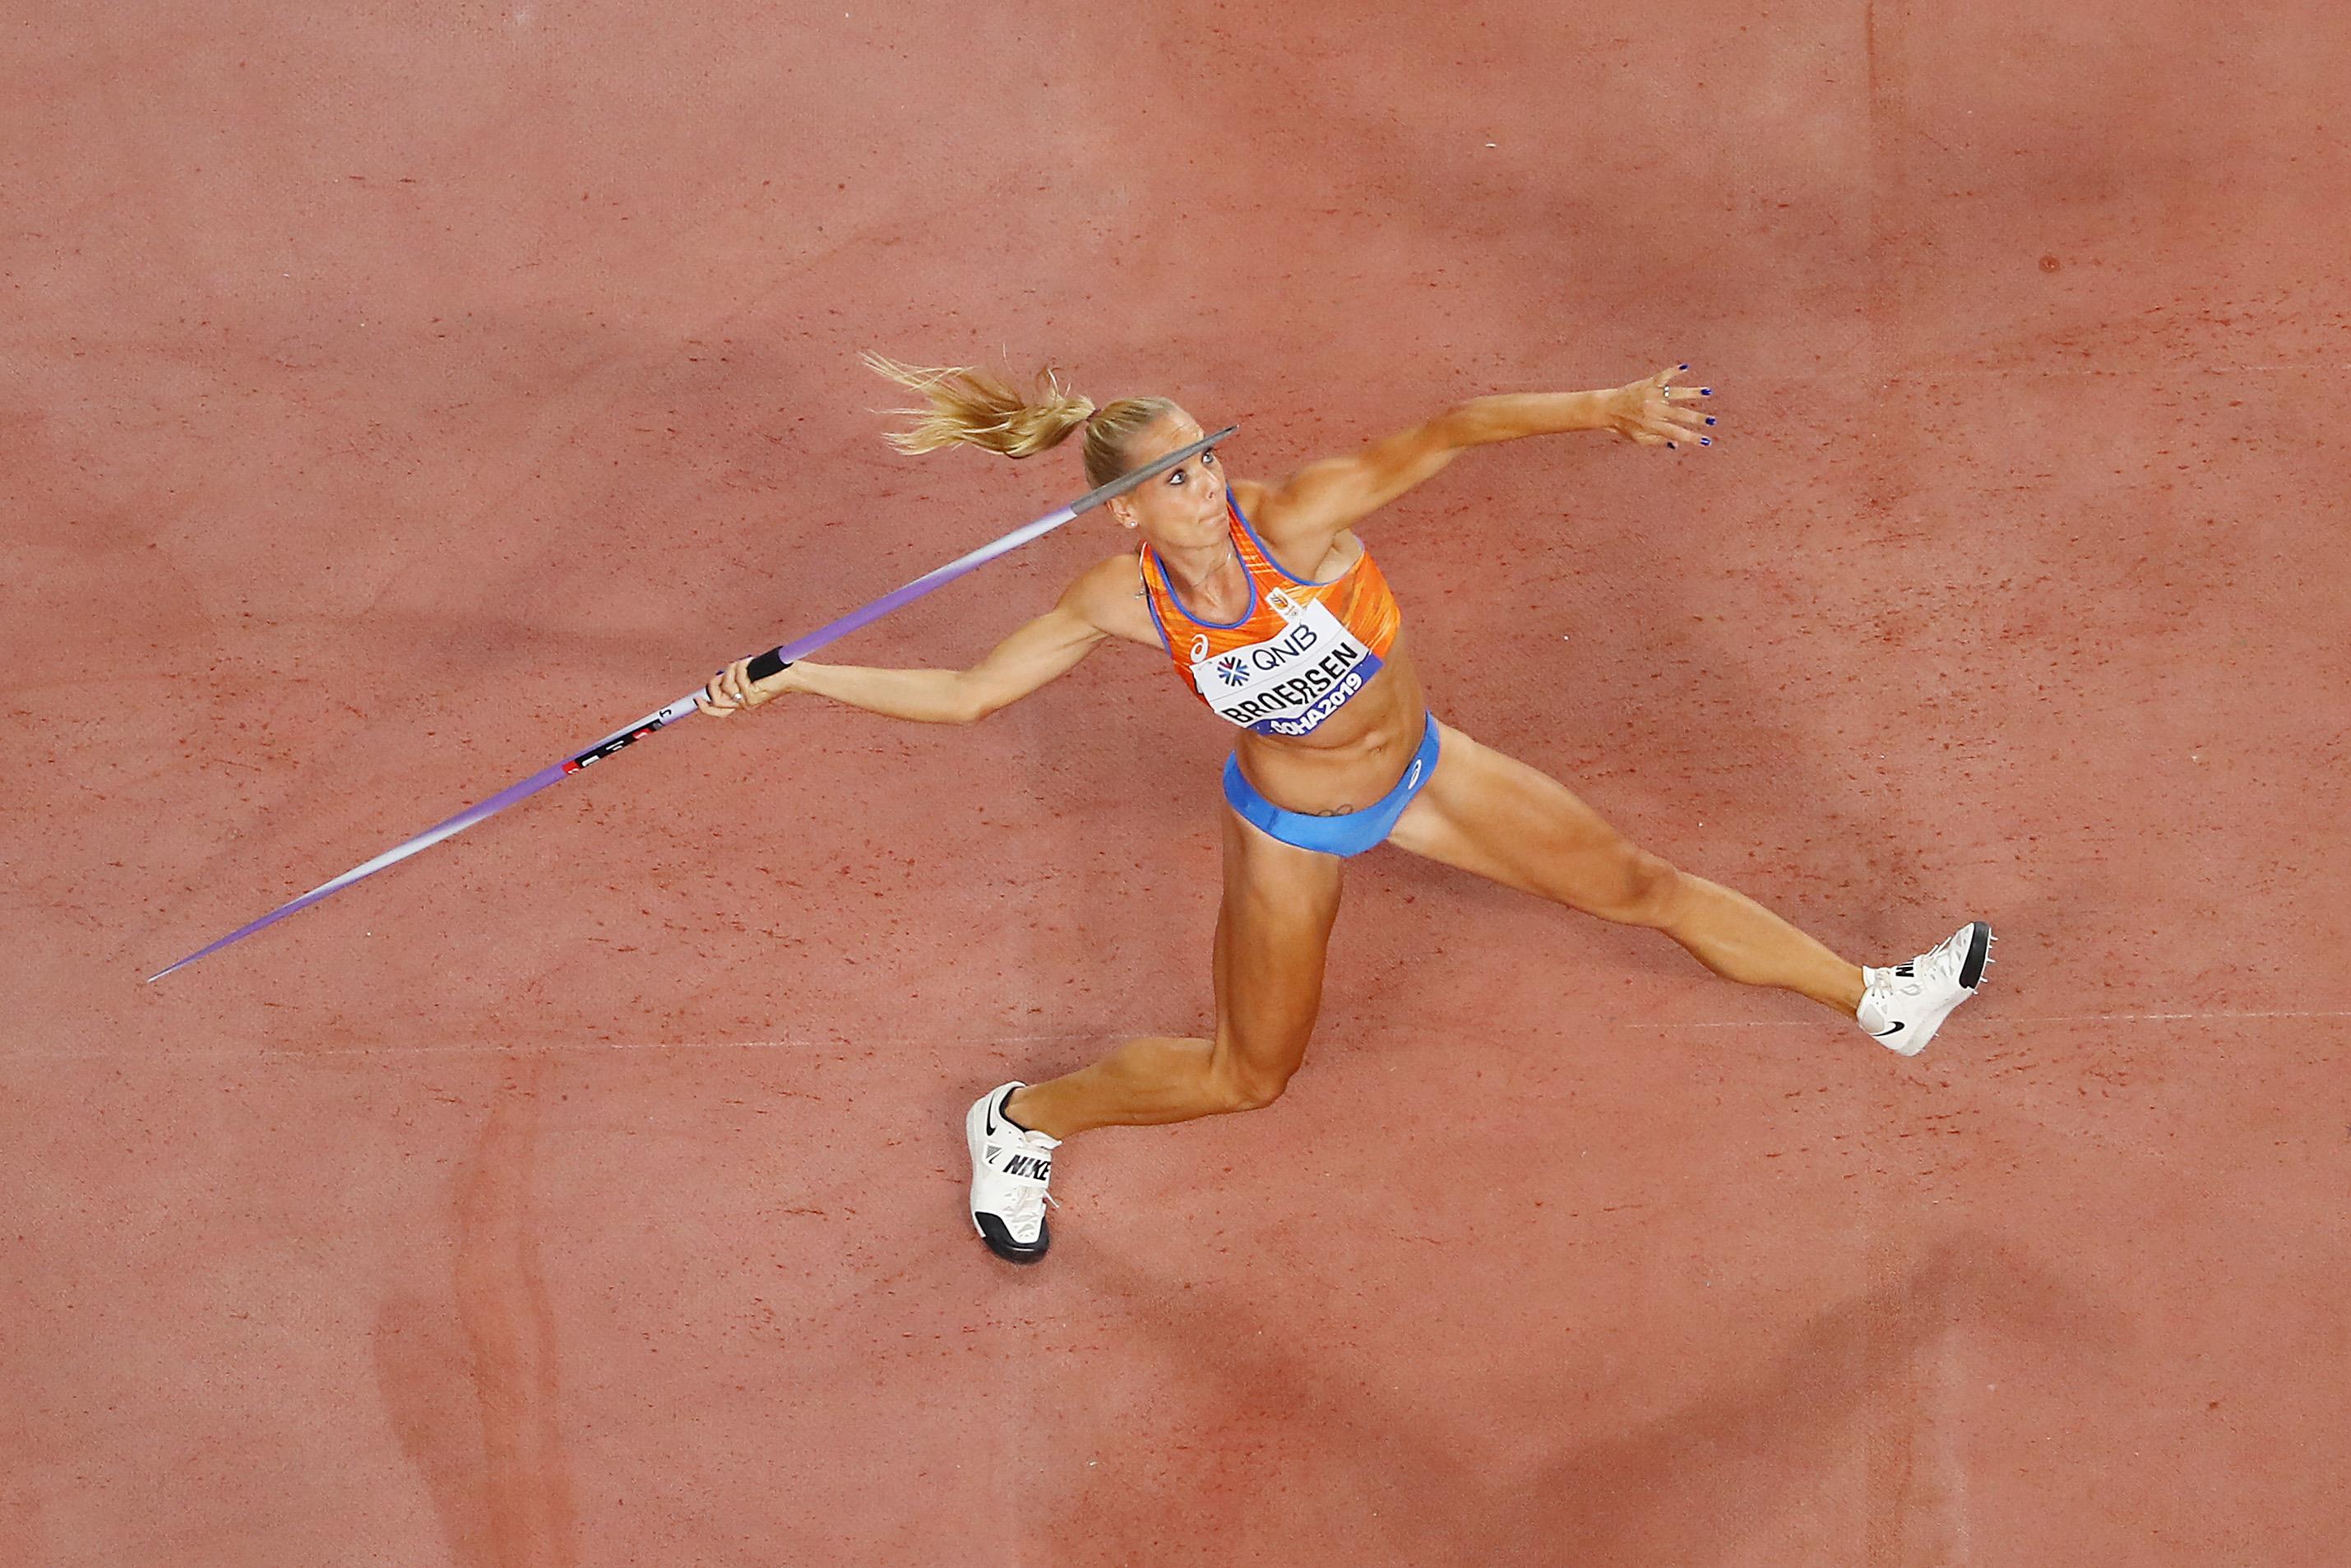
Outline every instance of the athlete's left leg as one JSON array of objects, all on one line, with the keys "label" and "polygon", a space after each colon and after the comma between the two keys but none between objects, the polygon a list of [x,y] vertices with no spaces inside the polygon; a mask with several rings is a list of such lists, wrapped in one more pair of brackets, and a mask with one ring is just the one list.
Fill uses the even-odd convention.
[{"label": "athlete's left leg", "polygon": [[1630,841],[1557,780],[1442,725],[1436,771],[1399,821],[1388,841],[1408,851],[1617,923],[1654,927],[1673,938],[1712,971],[1738,982],[1794,990],[1851,1019],[1865,993],[1864,971],[1742,894],[1687,873]]}]

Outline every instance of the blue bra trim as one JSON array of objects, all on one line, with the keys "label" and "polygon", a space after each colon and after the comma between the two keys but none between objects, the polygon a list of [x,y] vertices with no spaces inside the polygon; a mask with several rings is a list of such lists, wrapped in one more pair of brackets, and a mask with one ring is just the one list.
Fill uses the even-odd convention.
[{"label": "blue bra trim", "polygon": [[1228,491],[1228,508],[1243,528],[1259,553],[1272,568],[1292,585],[1314,587],[1327,586],[1343,580],[1353,569],[1355,563],[1351,563],[1339,578],[1320,580],[1300,578],[1289,572],[1256,532],[1252,524]]},{"label": "blue bra trim", "polygon": [[[1244,563],[1244,572],[1249,580],[1250,595],[1249,603],[1242,615],[1233,622],[1221,623],[1206,621],[1195,614],[1185,605],[1174,586],[1164,561],[1155,548],[1152,557],[1158,569],[1170,601],[1184,616],[1196,625],[1207,629],[1229,630],[1242,626],[1255,614],[1258,605],[1258,591],[1255,575],[1248,571]],[[1228,493],[1228,510],[1233,509]]]}]

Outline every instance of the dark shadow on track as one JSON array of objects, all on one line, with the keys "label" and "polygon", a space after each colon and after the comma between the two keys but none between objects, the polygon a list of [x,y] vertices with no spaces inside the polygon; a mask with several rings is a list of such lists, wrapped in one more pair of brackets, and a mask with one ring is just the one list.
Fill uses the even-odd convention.
[{"label": "dark shadow on track", "polygon": [[[1861,1292],[1782,1338],[1719,1359],[1755,1369],[1655,1418],[1614,1433],[1570,1434],[1549,1457],[1525,1463],[1525,1433],[1497,1432],[1489,1452],[1448,1440],[1465,1423],[1446,1424],[1317,1372],[1312,1353],[1235,1295],[1175,1282],[1099,1255],[1087,1260],[1106,1297],[1133,1301],[1132,1328],[1160,1342],[1171,1385],[1207,1376],[1219,1406],[1271,1414],[1241,1447],[1283,1472],[1276,1479],[1203,1444],[1192,1466],[1217,1469],[1216,1486],[1178,1469],[1142,1491],[1051,1500],[1036,1516],[1051,1520],[1050,1560],[1065,1563],[1145,1561],[1155,1547],[1204,1539],[1170,1512],[1207,1496],[1279,1552],[1266,1561],[1330,1561],[1340,1543],[1283,1537],[1286,1499],[1301,1454],[1312,1455],[1306,1473],[1347,1488],[1364,1529],[1344,1546],[1412,1563],[1729,1563],[1811,1498],[1863,1438],[1855,1423],[1866,1416],[1915,1427],[1933,1420],[1911,1372],[1948,1333],[1980,1327],[2095,1356],[2117,1344],[2116,1311],[2079,1298],[2032,1261],[1980,1238],[1954,1235],[1930,1244],[1922,1260],[1888,1284]],[[1565,1429],[1588,1405],[1578,1368],[1563,1367],[1551,1394]],[[1327,1511],[1327,1492],[1310,1511]]]}]

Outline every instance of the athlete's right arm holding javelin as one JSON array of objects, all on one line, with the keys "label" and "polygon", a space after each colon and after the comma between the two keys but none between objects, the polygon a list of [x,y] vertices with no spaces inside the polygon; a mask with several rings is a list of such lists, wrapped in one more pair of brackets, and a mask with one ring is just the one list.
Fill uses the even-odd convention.
[{"label": "athlete's right arm holding javelin", "polygon": [[721,717],[792,692],[819,695],[890,717],[941,724],[970,724],[1029,695],[1072,668],[1110,634],[1102,622],[1112,618],[1103,613],[1122,590],[1131,594],[1132,562],[1117,557],[1079,577],[1053,609],[1014,632],[975,665],[967,670],[883,668],[798,663],[756,683],[747,676],[748,659],[739,660],[714,677],[697,702],[699,711]]}]

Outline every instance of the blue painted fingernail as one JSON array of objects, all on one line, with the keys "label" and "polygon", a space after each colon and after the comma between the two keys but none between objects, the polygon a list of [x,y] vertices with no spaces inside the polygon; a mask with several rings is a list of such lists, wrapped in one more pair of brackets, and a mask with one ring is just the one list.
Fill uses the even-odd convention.
[{"label": "blue painted fingernail", "polygon": [[1669,441],[1667,444],[1669,450],[1677,450],[1677,444]]},{"label": "blue painted fingernail", "polygon": [[1710,437],[1701,437],[1701,446],[1711,446],[1711,441]]},{"label": "blue painted fingernail", "polygon": [[1709,426],[1716,425],[1719,422],[1715,416],[1706,416],[1705,420],[1705,423]]},{"label": "blue painted fingernail", "polygon": [[1691,367],[1686,362],[1679,365],[1677,369],[1680,371],[1687,371]]},{"label": "blue painted fingernail", "polygon": [[1701,396],[1708,396],[1712,395],[1712,388],[1699,388]]}]

